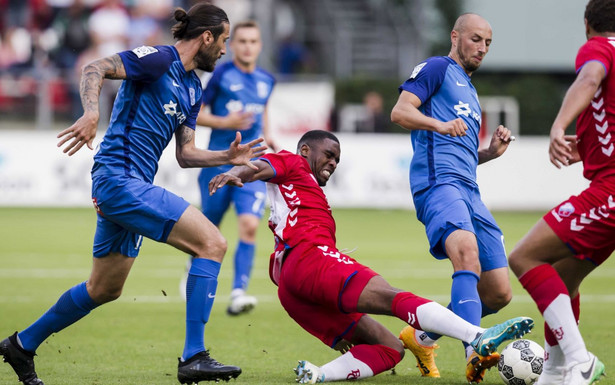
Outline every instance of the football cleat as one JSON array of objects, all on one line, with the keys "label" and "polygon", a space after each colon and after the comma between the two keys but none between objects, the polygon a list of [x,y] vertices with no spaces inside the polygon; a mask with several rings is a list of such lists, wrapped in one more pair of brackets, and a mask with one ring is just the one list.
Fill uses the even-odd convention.
[{"label": "football cleat", "polygon": [[486,356],[481,356],[474,352],[473,352],[468,359],[466,370],[466,378],[468,383],[472,384],[476,383],[477,384],[483,381],[486,370],[497,365],[500,358],[500,354],[496,352]]},{"label": "football cleat", "polygon": [[562,384],[564,380],[564,374],[565,366],[560,366],[550,367],[544,366],[542,371],[537,381],[534,385],[545,385],[558,384]]},{"label": "football cleat", "polygon": [[436,343],[431,347],[420,345],[416,339],[415,330],[412,326],[406,326],[400,333],[399,338],[402,342],[404,347],[412,352],[417,361],[417,366],[423,377],[430,377],[439,378],[440,374],[435,362],[435,358],[437,355],[434,350],[440,348]]},{"label": "football cleat", "polygon": [[307,361],[298,361],[298,366],[294,370],[296,377],[296,382],[303,384],[311,384],[320,383],[324,382],[325,377],[320,368],[317,366]]},{"label": "football cleat", "polygon": [[589,360],[581,363],[573,363],[567,366],[564,370],[564,378],[563,385],[590,385],[599,380],[603,376],[605,375],[605,366],[598,358],[591,353],[589,353]]},{"label": "football cleat", "polygon": [[482,356],[487,356],[496,351],[499,345],[505,341],[520,338],[530,331],[534,326],[534,321],[528,317],[517,317],[504,322],[487,329],[476,337],[471,343],[471,345],[475,352]]},{"label": "football cleat", "polygon": [[239,367],[235,366],[221,364],[210,356],[207,350],[196,354],[189,359],[183,362],[179,358],[178,371],[178,379],[181,384],[193,384],[202,381],[227,381],[240,375],[242,371]]},{"label": "football cleat", "polygon": [[20,382],[25,385],[44,385],[43,381],[38,378],[35,369],[33,358],[35,354],[29,352],[23,349],[17,342],[17,331],[14,334],[0,342],[0,354],[3,358],[4,362],[9,363],[17,375]]},{"label": "football cleat", "polygon": [[227,314],[234,316],[250,312],[256,305],[258,301],[256,297],[252,296],[246,295],[244,291],[240,289],[234,289],[232,293],[229,305],[227,309]]}]

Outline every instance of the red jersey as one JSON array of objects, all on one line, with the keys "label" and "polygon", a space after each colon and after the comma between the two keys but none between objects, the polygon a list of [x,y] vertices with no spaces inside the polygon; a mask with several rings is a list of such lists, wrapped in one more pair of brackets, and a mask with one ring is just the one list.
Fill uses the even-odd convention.
[{"label": "red jersey", "polygon": [[275,176],[267,181],[267,191],[271,207],[271,211],[269,219],[269,227],[274,234],[276,242],[275,252],[271,255],[270,272],[272,280],[277,284],[283,256],[285,250],[299,246],[323,245],[335,248],[336,236],[335,238],[336,227],[327,198],[312,172],[308,163],[302,156],[283,150],[276,154],[267,154],[260,158],[269,163],[275,172]]},{"label": "red jersey", "polygon": [[588,107],[578,116],[576,128],[578,150],[584,167],[584,177],[592,181],[598,177],[602,178],[615,174],[615,52],[615,38],[597,37],[592,37],[578,51],[575,65],[577,74],[585,64],[591,61],[598,61],[604,66],[606,75]]}]

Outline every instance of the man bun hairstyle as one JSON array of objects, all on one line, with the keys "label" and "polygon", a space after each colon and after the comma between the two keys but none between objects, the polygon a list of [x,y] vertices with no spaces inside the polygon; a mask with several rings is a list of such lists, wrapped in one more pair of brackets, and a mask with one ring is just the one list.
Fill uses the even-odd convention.
[{"label": "man bun hairstyle", "polygon": [[608,32],[615,32],[615,0],[590,0],[586,7],[584,16],[587,21],[589,26],[599,33]]},{"label": "man bun hairstyle", "polygon": [[224,10],[212,4],[202,2],[197,4],[190,8],[188,12],[181,8],[177,8],[174,12],[174,17],[177,22],[171,29],[173,36],[176,40],[190,40],[200,35],[204,32],[208,30],[212,33],[213,38],[217,40],[224,30],[224,23],[229,23],[228,17]]},{"label": "man bun hairstyle", "polygon": [[314,143],[322,141],[326,139],[330,139],[339,144],[339,140],[335,135],[328,131],[320,130],[312,130],[305,133],[298,142],[297,149],[298,151],[302,145],[306,144],[309,146]]}]

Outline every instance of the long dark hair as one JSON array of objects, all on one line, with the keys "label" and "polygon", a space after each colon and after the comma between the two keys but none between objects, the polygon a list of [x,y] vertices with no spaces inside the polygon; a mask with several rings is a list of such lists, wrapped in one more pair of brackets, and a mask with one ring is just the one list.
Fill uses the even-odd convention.
[{"label": "long dark hair", "polygon": [[200,35],[207,30],[211,32],[215,41],[221,35],[224,30],[224,23],[229,23],[228,17],[224,10],[212,4],[206,3],[199,3],[191,7],[188,12],[181,8],[177,8],[174,13],[174,17],[177,22],[171,29],[174,38],[178,40],[190,40]]}]

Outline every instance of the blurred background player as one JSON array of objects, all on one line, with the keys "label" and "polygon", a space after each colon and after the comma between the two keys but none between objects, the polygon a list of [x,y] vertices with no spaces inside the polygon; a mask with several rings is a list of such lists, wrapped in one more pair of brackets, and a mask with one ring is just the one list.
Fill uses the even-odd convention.
[{"label": "blurred background player", "polygon": [[[591,181],[590,186],[578,195],[572,196],[549,211],[514,248],[510,256],[510,266],[536,303],[545,320],[545,365],[537,384],[555,384],[580,385],[591,384],[600,379],[606,368],[587,348],[578,328],[580,312],[580,300],[579,287],[584,278],[611,255],[615,248],[615,155],[613,151],[615,116],[615,0],[590,0],[584,13],[587,41],[578,51],[575,65],[577,76],[567,92],[551,128],[549,154],[551,162],[558,168],[582,161],[584,177]],[[565,135],[565,129],[576,119],[576,135]]]},{"label": "blurred background player", "polygon": [[[481,121],[481,108],[476,91],[471,82],[471,74],[478,69],[489,49],[492,39],[491,25],[479,15],[468,13],[458,17],[451,33],[451,49],[448,56],[432,57],[415,67],[408,80],[399,87],[400,95],[391,115],[391,121],[410,131],[414,153],[410,167],[410,184],[418,219],[425,225],[432,255],[438,259],[449,259],[453,267],[450,309],[462,318],[478,326],[482,316],[494,313],[509,303],[512,295],[502,233],[491,214],[482,201],[476,180],[476,170],[478,165],[498,157],[504,153],[510,141],[511,132],[501,125],[495,130],[488,148],[478,150]],[[406,327],[399,336],[415,355],[423,376],[440,377],[434,359],[435,342],[440,336]],[[465,343],[467,364],[466,375],[468,382],[481,382],[486,369],[497,364],[499,357],[497,353],[484,357],[478,355]]]},{"label": "blurred background player", "polygon": [[[241,132],[244,143],[260,137],[264,138],[268,146],[275,151],[276,147],[271,137],[267,116],[267,103],[272,93],[275,82],[274,76],[256,65],[262,49],[261,33],[258,24],[252,20],[234,24],[229,45],[233,55],[232,61],[219,65],[214,71],[204,91],[202,108],[197,120],[197,124],[212,128],[208,149],[213,150],[226,149],[233,140],[237,129]],[[214,225],[219,226],[224,215],[232,203],[238,217],[238,241],[234,258],[234,272],[230,302],[226,312],[230,315],[238,315],[251,310],[257,303],[257,297],[246,295],[254,259],[256,234],[259,224],[264,212],[266,193],[265,183],[260,181],[253,182],[240,189],[233,186],[226,186],[214,196],[209,196],[208,183],[214,175],[227,171],[230,167],[223,166],[215,168],[204,168],[198,178],[201,194],[202,211]],[[180,282],[180,290],[184,290],[184,282]]]},{"label": "blurred background player", "polygon": [[221,364],[211,357],[204,344],[204,333],[214,301],[220,266],[226,250],[226,242],[216,227],[184,199],[153,183],[161,154],[176,134],[176,159],[181,167],[208,167],[226,163],[249,164],[251,158],[264,152],[264,147],[252,148],[260,139],[240,145],[241,135],[236,133],[236,140],[224,151],[210,151],[195,147],[196,120],[200,107],[201,83],[194,70],[213,71],[216,62],[225,52],[225,43],[229,36],[229,19],[222,9],[207,3],[198,3],[187,12],[178,7],[173,14],[177,22],[172,28],[176,45],[143,46],[96,60],[83,68],[80,92],[84,113],[73,125],[58,134],[64,152],[71,156],[85,145],[92,149],[100,115],[100,92],[104,79],[123,79],[113,110],[112,119],[95,156],[92,171],[92,200],[98,215],[93,250],[93,265],[89,279],[67,290],[50,309],[31,325],[0,342],[0,353],[24,385],[43,385],[35,371],[33,359],[37,348],[52,334],[60,331],[78,321],[98,306],[119,298],[129,273],[139,252],[144,236],[170,245],[195,257],[189,272],[186,308],[186,329],[184,349],[178,365],[178,381],[184,383],[235,378],[242,372],[239,367]]},{"label": "blurred background player", "polygon": [[437,303],[392,287],[377,273],[336,249],[336,225],[323,189],[340,161],[341,147],[336,136],[327,131],[313,130],[304,134],[298,143],[296,154],[286,151],[266,155],[253,162],[257,169],[241,166],[214,177],[209,184],[209,191],[213,194],[225,185],[243,186],[254,180],[267,180],[267,189],[271,203],[270,226],[276,242],[275,250],[270,259],[270,277],[278,287],[278,297],[285,310],[299,325],[330,347],[341,351],[344,355],[320,367],[306,361],[300,361],[295,371],[298,383],[313,383],[367,378],[392,368],[403,358],[404,348],[398,339],[386,328],[367,314],[382,314],[396,317],[418,329],[429,330],[462,340],[484,355],[492,352],[505,340],[521,336],[532,328],[534,322],[526,317],[519,317],[486,330],[465,321]]}]

